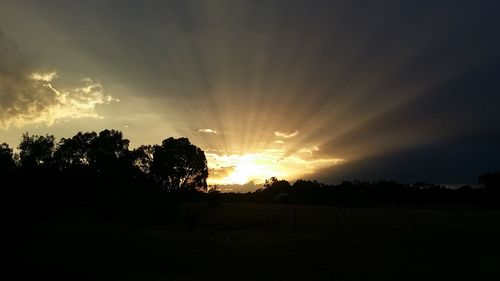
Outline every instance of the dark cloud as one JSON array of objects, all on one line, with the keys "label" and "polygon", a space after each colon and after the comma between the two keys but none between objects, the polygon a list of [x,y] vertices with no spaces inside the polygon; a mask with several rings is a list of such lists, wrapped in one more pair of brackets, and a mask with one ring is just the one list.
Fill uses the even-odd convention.
[{"label": "dark cloud", "polygon": [[339,182],[343,180],[359,179],[364,180],[392,179],[404,182],[411,183],[418,180],[442,184],[477,184],[477,179],[480,174],[490,171],[500,171],[500,152],[497,147],[496,141],[500,136],[497,130],[473,135],[464,136],[409,148],[369,158],[344,163],[333,168],[320,171],[317,175],[320,179],[330,182]]}]

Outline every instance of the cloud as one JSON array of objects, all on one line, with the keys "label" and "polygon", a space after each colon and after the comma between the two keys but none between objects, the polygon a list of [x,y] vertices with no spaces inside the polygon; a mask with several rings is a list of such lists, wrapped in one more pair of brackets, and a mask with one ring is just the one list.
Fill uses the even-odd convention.
[{"label": "cloud", "polygon": [[205,152],[210,172],[209,183],[218,185],[231,184],[244,184],[250,182],[261,184],[267,179],[273,177],[284,178],[290,180],[308,176],[319,170],[344,163],[345,159],[334,158],[323,155],[313,155],[320,150],[317,146],[301,148],[300,152],[283,159],[280,159],[286,148],[270,148],[255,151],[251,153],[239,154],[228,152]]},{"label": "cloud", "polygon": [[235,171],[235,166],[224,166],[222,167],[218,167],[210,168],[209,171],[210,176],[214,178],[224,178],[228,176]]},{"label": "cloud", "polygon": [[313,153],[318,151],[320,150],[318,146],[314,146],[310,147],[304,147],[298,150],[297,153],[300,153],[304,155],[311,156],[312,156]]},{"label": "cloud", "polygon": [[30,77],[32,80],[39,81],[49,82],[53,80],[53,79],[57,77],[57,73],[54,71],[46,73],[33,73]]},{"label": "cloud", "polygon": [[283,138],[291,138],[297,136],[299,132],[298,131],[298,130],[293,131],[295,132],[289,133],[277,131],[274,132],[274,134],[276,137]]},{"label": "cloud", "polygon": [[197,131],[202,133],[213,134],[217,134],[217,131],[209,128],[204,128],[206,129],[198,129]]},{"label": "cloud", "polygon": [[12,126],[21,127],[30,124],[42,124],[50,126],[61,120],[81,118],[102,118],[94,111],[97,105],[110,103],[114,98],[104,94],[102,84],[90,78],[81,79],[77,85],[70,88],[56,87],[54,82],[57,78],[57,72],[52,68],[40,63],[37,56],[22,53],[13,42],[4,36],[0,30],[0,128],[6,129]]},{"label": "cloud", "polygon": [[217,189],[222,192],[230,192],[241,193],[252,192],[256,190],[256,189],[263,188],[264,186],[260,184],[256,184],[253,182],[247,182],[249,183],[241,184],[223,184],[217,185]]}]

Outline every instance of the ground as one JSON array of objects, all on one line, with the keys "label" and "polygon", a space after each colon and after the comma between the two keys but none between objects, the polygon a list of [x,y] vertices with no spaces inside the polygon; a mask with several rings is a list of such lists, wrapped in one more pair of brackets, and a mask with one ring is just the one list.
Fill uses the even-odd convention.
[{"label": "ground", "polygon": [[500,210],[472,209],[406,209],[384,208],[346,208],[267,204],[223,204],[219,206],[209,206],[202,204],[185,204],[178,207],[175,220],[156,227],[133,227],[127,224],[96,219],[93,210],[85,209],[53,219],[40,221],[23,232],[11,243],[15,251],[11,259],[10,273],[17,273],[19,278],[30,276],[49,277],[53,280],[500,280]]}]

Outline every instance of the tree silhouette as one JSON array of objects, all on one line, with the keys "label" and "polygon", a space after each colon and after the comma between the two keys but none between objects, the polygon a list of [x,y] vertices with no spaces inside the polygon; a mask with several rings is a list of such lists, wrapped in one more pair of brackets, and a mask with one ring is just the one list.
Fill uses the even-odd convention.
[{"label": "tree silhouette", "polygon": [[95,168],[99,172],[110,171],[114,170],[117,171],[120,167],[122,168],[131,163],[129,158],[130,154],[128,149],[129,143],[129,139],[123,139],[122,132],[114,130],[107,130],[107,129],[100,132],[97,137],[93,138],[90,142],[88,153],[88,160],[91,166]]},{"label": "tree silhouette", "polygon": [[291,187],[289,182],[285,180],[279,180],[275,177],[271,177],[270,179],[266,179],[264,185],[265,186],[267,191],[277,194],[280,193],[288,193],[291,191]]},{"label": "tree silhouette", "polygon": [[55,147],[55,139],[53,135],[48,135],[42,136],[34,135],[30,136],[27,132],[22,136],[22,140],[19,146],[20,163],[23,168],[31,168],[43,166],[47,166],[52,163],[52,158]]},{"label": "tree silhouette", "polygon": [[[3,190],[11,194],[4,198],[16,198],[13,202],[25,210],[41,208],[51,209],[43,205],[49,205],[54,209],[45,214],[49,214],[58,208],[66,208],[70,205],[79,206],[93,206],[108,217],[119,217],[119,210],[130,209],[139,210],[144,207],[159,206],[169,200],[176,201],[210,199],[214,194],[191,193],[197,191],[207,191],[208,166],[204,152],[185,138],[167,138],[159,145],[144,145],[130,151],[129,142],[120,131],[107,129],[98,133],[94,132],[79,133],[69,138],[63,138],[58,143],[52,135],[35,135],[23,134],[18,155],[5,143],[0,145],[0,175],[5,185],[11,185],[17,188]],[[483,188],[471,188],[451,189],[444,186],[418,182],[411,184],[403,184],[392,181],[365,182],[357,180],[343,182],[336,185],[329,185],[307,180],[298,180],[293,183],[273,177],[265,181],[264,188],[252,193],[238,195],[230,194],[216,194],[217,200],[235,200],[265,202],[291,202],[305,204],[351,206],[392,206],[446,204],[479,204],[500,205],[500,172],[482,174],[478,180]]]},{"label": "tree silhouette", "polygon": [[146,145],[142,145],[132,151],[133,165],[141,172],[146,175],[150,176],[152,171],[151,172],[151,168],[153,163],[153,158],[155,147],[156,146]]},{"label": "tree silhouette", "polygon": [[478,181],[484,188],[492,190],[500,191],[500,172],[495,172],[497,173],[486,173],[479,176]]},{"label": "tree silhouette", "polygon": [[151,168],[154,175],[160,182],[163,188],[172,191],[185,191],[206,190],[208,173],[207,161],[204,153],[201,149],[190,143],[187,138],[180,138],[176,139],[171,137],[162,141],[162,145],[154,147],[153,160]]},{"label": "tree silhouette", "polygon": [[0,146],[0,174],[8,173],[12,171],[15,167],[15,163],[13,151],[9,146],[8,144],[4,143],[3,142]]},{"label": "tree silhouette", "polygon": [[54,160],[59,169],[61,170],[76,166],[89,165],[90,163],[89,156],[89,152],[92,145],[97,136],[96,132],[84,133],[80,132],[71,138],[66,139],[66,138],[61,139],[58,145],[58,147],[54,154]]}]

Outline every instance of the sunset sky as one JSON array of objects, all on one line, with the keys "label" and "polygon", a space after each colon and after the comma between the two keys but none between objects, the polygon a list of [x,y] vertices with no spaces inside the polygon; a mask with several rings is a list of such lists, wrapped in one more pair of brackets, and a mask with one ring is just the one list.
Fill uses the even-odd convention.
[{"label": "sunset sky", "polygon": [[17,147],[23,132],[69,137],[80,131],[99,131],[106,128],[121,130],[134,147],[144,144],[155,144],[168,137],[185,137],[205,151],[210,169],[209,182],[213,184],[242,184],[252,181],[259,183],[272,176],[293,180],[298,178],[315,179],[329,183],[336,183],[346,179],[394,179],[404,182],[425,181],[447,184],[475,183],[480,172],[500,171],[500,1],[298,1],[290,0],[206,1],[35,1],[1,0],[0,5],[0,141]]}]

